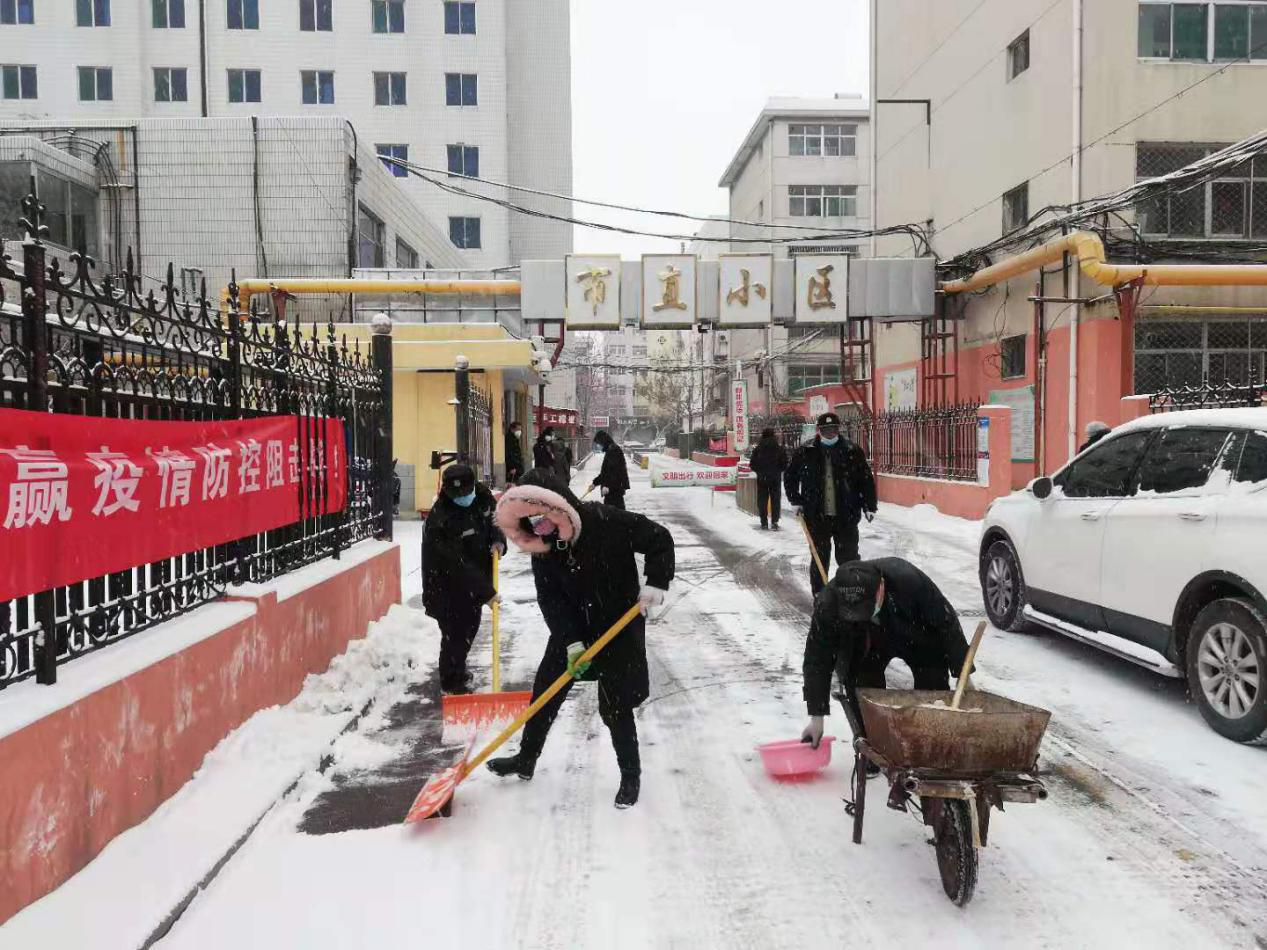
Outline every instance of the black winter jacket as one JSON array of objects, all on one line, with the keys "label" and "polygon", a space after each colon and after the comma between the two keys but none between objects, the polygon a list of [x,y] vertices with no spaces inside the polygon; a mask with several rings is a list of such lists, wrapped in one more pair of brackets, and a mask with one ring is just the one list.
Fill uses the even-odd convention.
[{"label": "black winter jacket", "polygon": [[611,494],[621,495],[630,489],[630,483],[628,477],[626,462],[623,451],[614,443],[610,443],[604,452],[602,465],[599,474],[594,480],[595,485],[607,488]]},{"label": "black winter jacket", "polygon": [[508,428],[505,439],[505,469],[509,479],[512,475],[522,475],[524,471],[524,459],[521,441]]},{"label": "black winter jacket", "polygon": [[860,447],[842,436],[835,445],[827,447],[816,437],[796,450],[784,475],[784,485],[789,503],[802,508],[810,520],[823,517],[824,504],[823,493],[826,460],[830,459],[833,466],[837,517],[847,519],[856,524],[864,511],[874,512],[877,507],[875,480],[866,458]]},{"label": "black winter jacket", "polygon": [[750,467],[753,473],[763,480],[777,480],[788,467],[789,461],[787,453],[783,446],[773,437],[767,438],[763,437],[751,453],[750,462]]},{"label": "black winter jacket", "polygon": [[[538,600],[553,643],[565,646],[578,641],[590,646],[637,601],[640,588],[635,552],[645,555],[646,584],[667,590],[675,572],[674,542],[668,530],[645,516],[598,503],[573,502],[583,525],[576,545],[532,557]],[[649,696],[644,617],[636,617],[594,660],[594,672],[608,694],[618,705],[633,709]]]},{"label": "black winter jacket", "polygon": [[867,562],[879,570],[884,579],[885,598],[876,623],[852,623],[839,618],[838,589],[834,581],[825,586],[817,597],[803,661],[803,694],[810,715],[826,715],[829,710],[829,693],[833,668],[839,671],[842,685],[854,714],[861,720],[852,672],[868,653],[881,657],[902,659],[911,668],[941,667],[957,678],[967,654],[968,644],[954,609],[931,579],[910,562],[892,556]]},{"label": "black winter jacket", "polygon": [[492,521],[496,502],[490,490],[483,483],[477,483],[475,499],[470,507],[463,508],[441,493],[425,522],[422,547],[423,603],[425,613],[438,618],[466,612],[487,602],[493,596],[491,548],[494,542],[505,544],[504,536]]},{"label": "black winter jacket", "polygon": [[548,469],[553,471],[555,464],[553,451],[550,443],[545,441],[544,436],[539,436],[533,445],[533,451],[534,467]]}]

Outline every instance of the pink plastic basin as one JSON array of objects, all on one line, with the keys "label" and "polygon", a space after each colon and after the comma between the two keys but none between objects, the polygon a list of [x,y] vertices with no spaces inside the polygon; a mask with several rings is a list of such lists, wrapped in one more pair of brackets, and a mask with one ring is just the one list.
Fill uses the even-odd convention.
[{"label": "pink plastic basin", "polygon": [[795,740],[791,740],[768,743],[757,747],[767,772],[773,777],[786,777],[810,774],[827,766],[831,759],[831,747],[834,737],[824,736],[816,750],[810,744]]}]

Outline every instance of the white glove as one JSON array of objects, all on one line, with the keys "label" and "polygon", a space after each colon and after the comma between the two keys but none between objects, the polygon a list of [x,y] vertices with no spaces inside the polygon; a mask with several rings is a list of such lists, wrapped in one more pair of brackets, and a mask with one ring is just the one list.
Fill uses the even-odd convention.
[{"label": "white glove", "polygon": [[600,488],[600,496],[605,497],[608,495],[609,491],[608,487],[604,486]]},{"label": "white glove", "polygon": [[649,616],[652,609],[663,605],[666,592],[659,588],[648,585],[643,585],[640,590],[638,597],[638,604],[643,614]]},{"label": "white glove", "polygon": [[824,728],[824,716],[812,716],[809,723],[803,731],[801,738],[801,743],[809,743],[813,749],[817,749],[823,736]]},{"label": "white glove", "polygon": [[870,523],[875,519],[876,513],[872,511],[865,511],[864,515],[867,522]]}]

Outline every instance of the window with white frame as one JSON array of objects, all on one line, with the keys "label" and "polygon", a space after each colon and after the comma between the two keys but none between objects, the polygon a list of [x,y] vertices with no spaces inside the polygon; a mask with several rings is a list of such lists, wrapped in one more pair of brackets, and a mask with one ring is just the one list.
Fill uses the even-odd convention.
[{"label": "window with white frame", "polygon": [[447,162],[449,173],[456,176],[473,177],[479,177],[479,148],[458,143],[447,145]]},{"label": "window with white frame", "polygon": [[110,27],[110,0],[76,0],[76,25],[80,27]]},{"label": "window with white frame", "polygon": [[255,30],[259,29],[259,13],[258,0],[227,0],[227,28],[232,29],[246,29]]},{"label": "window with white frame", "polygon": [[397,236],[395,244],[396,250],[395,264],[397,268],[408,269],[417,269],[419,265],[419,254],[408,243]]},{"label": "window with white frame", "polygon": [[841,380],[839,362],[825,362],[823,363],[793,363],[788,365],[788,395],[795,395],[811,387],[827,384],[838,384]]},{"label": "window with white frame", "polygon": [[227,73],[228,85],[228,102],[233,103],[259,103],[261,99],[261,71],[257,69],[229,69]]},{"label": "window with white frame", "polygon": [[1009,81],[1028,70],[1030,63],[1030,33],[1028,28],[1007,47],[1007,77]]},{"label": "window with white frame", "polygon": [[385,223],[364,205],[358,205],[358,265],[363,268],[381,268],[385,266]]},{"label": "window with white frame", "polygon": [[464,249],[481,249],[481,222],[479,217],[450,216],[449,221],[449,228],[451,241],[456,247]]},{"label": "window with white frame", "polygon": [[793,156],[854,156],[856,151],[857,124],[789,124],[789,154]]},{"label": "window with white frame", "polygon": [[857,213],[857,186],[847,185],[793,185],[788,187],[789,199],[789,214],[793,217],[830,217],[855,217]]},{"label": "window with white frame", "polygon": [[0,65],[0,87],[3,99],[37,99],[37,76],[36,65]]},{"label": "window with white frame", "polygon": [[1138,54],[1141,58],[1177,61],[1214,61],[1267,60],[1267,4],[1260,0],[1222,0],[1200,3],[1156,2],[1152,0],[1141,0],[1138,13]]},{"label": "window with white frame", "polygon": [[[378,144],[376,146],[377,154],[381,157],[393,158],[408,162],[408,144]],[[408,178],[408,170],[404,166],[392,161],[383,161],[384,165],[393,176],[401,178]]]},{"label": "window with white frame", "polygon": [[406,105],[406,72],[373,72],[375,106],[399,106]]},{"label": "window with white frame", "polygon": [[[1137,214],[1137,223],[1142,233],[1152,237],[1235,240],[1267,238],[1267,158],[1256,158],[1231,169],[1218,179],[1183,190],[1171,192],[1140,205]],[[1175,171],[1225,147],[1217,144],[1137,143],[1136,180],[1149,179]]]},{"label": "window with white frame", "polygon": [[446,91],[446,106],[477,106],[478,94],[478,78],[476,74],[445,73]]},{"label": "window with white frame", "polygon": [[476,34],[476,4],[467,0],[445,0],[444,5],[445,34]]},{"label": "window with white frame", "polygon": [[320,104],[325,105],[334,103],[334,71],[318,70],[301,70],[301,87],[302,103],[307,104]]},{"label": "window with white frame", "polygon": [[1006,192],[1002,197],[1002,223],[1003,233],[1006,234],[1025,226],[1028,222],[1029,217],[1028,206],[1028,181]]},{"label": "window with white frame", "polygon": [[372,0],[371,4],[372,22],[372,28],[374,33],[405,33],[404,0]]},{"label": "window with white frame", "polygon": [[187,70],[183,67],[157,67],[153,69],[154,83],[154,101],[162,103],[187,101]]},{"label": "window with white frame", "polygon": [[300,30],[305,32],[332,31],[332,0],[299,0],[300,8]]},{"label": "window with white frame", "polygon": [[99,67],[78,67],[78,82],[79,100],[84,102],[103,101],[112,101],[112,69]]},{"label": "window with white frame", "polygon": [[184,0],[152,0],[152,26],[156,29],[180,29],[185,27],[185,9]]},{"label": "window with white frame", "polygon": [[34,24],[34,0],[0,0],[0,25],[27,25]]}]

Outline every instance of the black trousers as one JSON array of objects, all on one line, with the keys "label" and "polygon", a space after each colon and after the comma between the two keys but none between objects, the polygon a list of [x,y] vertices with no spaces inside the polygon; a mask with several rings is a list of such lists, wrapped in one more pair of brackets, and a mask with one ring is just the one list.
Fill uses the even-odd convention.
[{"label": "black trousers", "polygon": [[[865,735],[860,708],[855,691],[859,688],[887,689],[885,670],[895,657],[884,653],[867,652],[852,674],[853,683],[842,683],[845,692],[841,702],[855,736]],[[946,663],[931,657],[915,657],[910,659],[902,658],[913,674],[913,685],[915,690],[947,690],[950,685],[950,675]]]},{"label": "black trousers", "polygon": [[482,605],[455,606],[444,616],[436,619],[441,630],[441,641],[439,661],[439,675],[442,688],[461,685],[465,676],[467,658],[478,631],[482,615]]},{"label": "black trousers", "polygon": [[[620,771],[640,774],[640,757],[636,726],[633,709],[615,700],[600,678],[597,684],[599,695],[599,713],[610,734]],[[519,753],[534,761],[540,756],[550,729],[575,681],[571,680],[525,726],[520,745]],[[566,647],[551,640],[537,672],[532,695],[534,702],[567,668]]]},{"label": "black trousers", "polygon": [[621,492],[609,491],[607,495],[603,497],[603,503],[622,510],[626,509],[624,498],[625,493]]},{"label": "black trousers", "polygon": [[[831,550],[834,542],[837,567],[841,564],[859,559],[859,533],[857,523],[845,518],[838,517],[833,519],[819,518],[808,518],[807,522],[812,539],[829,578],[832,576]],[[816,595],[824,585],[816,564],[810,564],[812,594]]]},{"label": "black trousers", "polygon": [[782,488],[780,479],[776,477],[772,479],[758,478],[757,487],[757,499],[761,526],[767,526],[767,519],[776,526],[779,522],[781,514]]}]

